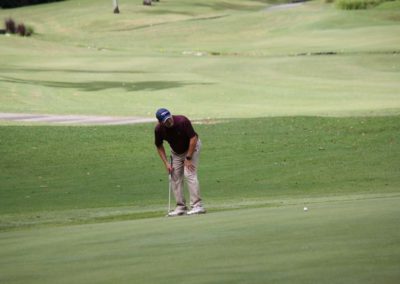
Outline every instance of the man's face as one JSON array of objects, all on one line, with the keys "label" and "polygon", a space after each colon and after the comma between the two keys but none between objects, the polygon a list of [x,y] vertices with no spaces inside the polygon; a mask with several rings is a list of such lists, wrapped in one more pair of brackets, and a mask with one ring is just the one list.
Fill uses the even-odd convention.
[{"label": "man's face", "polygon": [[164,122],[163,123],[166,127],[171,128],[173,126],[174,122],[172,117],[169,118]]}]

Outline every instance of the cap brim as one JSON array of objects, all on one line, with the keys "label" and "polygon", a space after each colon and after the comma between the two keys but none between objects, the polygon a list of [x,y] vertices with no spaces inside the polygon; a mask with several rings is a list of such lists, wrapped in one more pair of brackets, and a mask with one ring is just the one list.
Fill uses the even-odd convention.
[{"label": "cap brim", "polygon": [[168,119],[172,117],[172,115],[170,115],[166,117],[162,120],[163,123]]}]

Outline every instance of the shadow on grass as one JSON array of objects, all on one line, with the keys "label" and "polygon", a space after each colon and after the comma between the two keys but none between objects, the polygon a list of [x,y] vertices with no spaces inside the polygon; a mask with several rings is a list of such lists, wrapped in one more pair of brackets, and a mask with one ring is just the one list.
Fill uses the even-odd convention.
[{"label": "shadow on grass", "polygon": [[90,92],[91,91],[98,91],[110,89],[115,88],[120,88],[124,89],[129,92],[142,91],[155,91],[167,89],[176,88],[192,85],[210,85],[214,83],[198,83],[192,82],[170,81],[152,81],[132,82],[110,81],[100,81],[78,82],[62,82],[50,81],[28,80],[7,77],[3,77],[0,82],[4,82],[17,84],[38,85],[47,87],[64,88],[78,89],[78,90]]},{"label": "shadow on grass", "polygon": [[180,22],[198,21],[213,20],[219,19],[222,18],[229,16],[227,15],[217,15],[219,16],[214,16],[197,18],[193,18],[176,21],[163,22],[154,24],[150,24],[138,26],[123,28],[124,29],[119,28],[115,29],[110,29],[110,31],[129,31],[138,30],[142,29],[153,28],[157,26],[161,26],[169,24],[174,24]]},{"label": "shadow on grass", "polygon": [[195,14],[194,12],[184,11],[180,11],[164,9],[148,9],[141,12],[144,13],[154,15],[154,14],[161,15],[172,14],[188,16],[195,16]]},{"label": "shadow on grass", "polygon": [[[255,6],[251,6],[244,4],[238,4],[230,3],[227,1],[220,1],[222,2],[208,3],[198,3],[194,4],[194,6],[201,7],[206,7],[215,11],[235,10],[238,11],[255,11],[259,10],[259,7]],[[270,5],[283,4],[299,2],[305,2],[308,0],[251,0],[254,2],[266,5]]]},{"label": "shadow on grass", "polygon": [[92,74],[90,73],[97,74],[142,74],[149,73],[145,71],[133,70],[91,70],[69,69],[57,69],[35,68],[1,68],[0,66],[0,72],[8,73],[9,72],[17,73],[22,72],[32,72],[36,73],[39,72],[49,72],[70,73],[77,73]]},{"label": "shadow on grass", "polygon": [[[214,3],[197,3],[192,5],[199,7],[211,9],[215,11],[224,11],[228,10],[245,11],[254,11],[258,9],[258,8],[253,7],[243,4],[236,4],[225,2],[218,2]],[[258,2],[260,1],[255,1]]]}]

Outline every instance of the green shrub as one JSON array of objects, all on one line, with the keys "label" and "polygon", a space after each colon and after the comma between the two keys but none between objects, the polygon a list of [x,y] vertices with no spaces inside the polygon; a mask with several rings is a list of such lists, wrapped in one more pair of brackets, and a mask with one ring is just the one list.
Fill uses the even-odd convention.
[{"label": "green shrub", "polygon": [[26,26],[26,35],[24,36],[29,36],[33,34],[34,32],[34,31],[33,27],[29,26]]},{"label": "green shrub", "polygon": [[384,2],[390,1],[394,1],[392,0],[336,0],[335,3],[337,8],[347,10],[354,10],[367,9],[371,7],[374,7]]}]

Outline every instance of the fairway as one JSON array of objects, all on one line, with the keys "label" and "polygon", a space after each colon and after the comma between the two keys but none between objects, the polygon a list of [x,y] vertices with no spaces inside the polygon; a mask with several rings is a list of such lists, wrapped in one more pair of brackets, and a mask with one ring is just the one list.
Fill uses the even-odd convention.
[{"label": "fairway", "polygon": [[389,2],[369,11],[340,11],[330,4],[313,1],[288,9],[268,11],[272,4],[267,1],[235,0],[226,1],[218,0],[197,1],[179,0],[161,2],[152,7],[144,7],[141,1],[123,1],[120,15],[111,14],[111,1],[85,0],[71,0],[62,2],[0,11],[0,18],[13,17],[34,27],[38,35],[28,38],[0,36],[0,112],[24,113],[102,115],[152,117],[157,106],[163,106],[197,119],[216,118],[237,118],[308,115],[341,116],[399,114],[400,64],[400,30],[397,1]]},{"label": "fairway", "polygon": [[376,197],[365,195],[338,201],[327,199],[323,202],[309,205],[309,211],[304,213],[302,204],[288,205],[272,208],[247,209],[215,213],[192,217],[172,218],[161,218],[90,225],[41,229],[33,229],[29,233],[17,231],[0,234],[2,249],[0,253],[0,279],[2,283],[169,283],[285,283],[398,283],[400,276],[398,265],[400,260],[399,231],[400,195]]},{"label": "fairway", "polygon": [[[362,10],[340,10],[333,1],[310,1],[293,4],[285,0],[162,0],[147,8],[141,1],[119,0],[121,14],[113,14],[111,0],[67,0],[0,11],[0,23],[9,18],[32,27],[35,32],[30,38],[0,33],[0,116],[21,118],[17,120],[0,119],[0,284],[52,283],[323,283],[398,284],[400,278],[400,0],[390,1]],[[154,147],[155,111],[161,107],[190,118],[203,144],[198,172],[206,215],[165,218],[168,199],[168,177]]]}]

